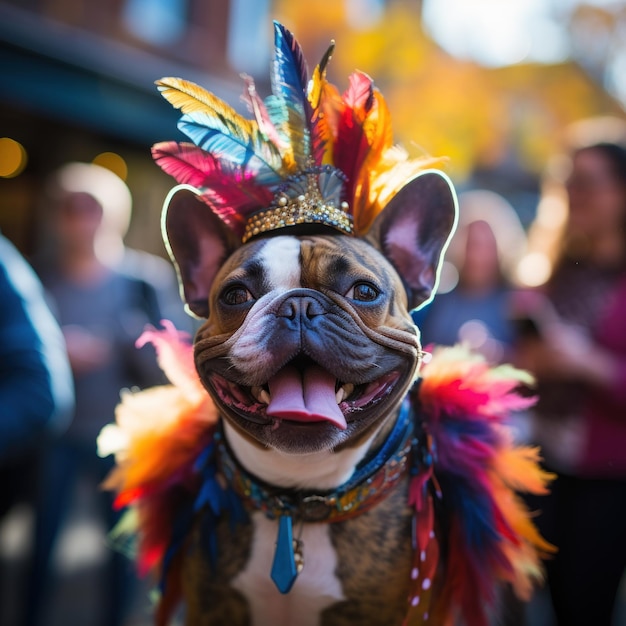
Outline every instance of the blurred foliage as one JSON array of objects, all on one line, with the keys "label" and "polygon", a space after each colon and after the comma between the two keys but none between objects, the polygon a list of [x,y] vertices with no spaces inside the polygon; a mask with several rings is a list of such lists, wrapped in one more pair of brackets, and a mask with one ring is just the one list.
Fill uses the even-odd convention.
[{"label": "blurred foliage", "polygon": [[[389,2],[377,23],[359,29],[351,26],[346,3],[329,0],[303,3],[287,0],[275,0],[273,16],[295,32],[303,48],[311,69],[322,55],[330,39],[337,39],[337,48],[329,69],[329,77],[342,89],[346,87],[348,74],[357,68],[372,75],[386,98],[393,116],[396,140],[417,153],[424,151],[435,156],[446,155],[450,158],[450,174],[458,180],[464,180],[476,167],[489,168],[511,161],[533,173],[542,172],[550,155],[562,149],[567,126],[580,119],[600,115],[624,116],[624,110],[587,71],[573,61],[550,65],[524,63],[496,69],[488,69],[474,63],[453,58],[438,47],[423,30],[419,3],[403,1]],[[578,35],[581,31],[581,13],[577,11]]]}]

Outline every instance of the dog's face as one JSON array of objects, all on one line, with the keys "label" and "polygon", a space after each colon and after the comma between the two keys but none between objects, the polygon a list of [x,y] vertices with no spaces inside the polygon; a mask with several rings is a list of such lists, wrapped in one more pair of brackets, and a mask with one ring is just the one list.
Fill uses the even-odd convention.
[{"label": "dog's face", "polygon": [[224,418],[255,444],[296,455],[354,445],[373,432],[398,406],[415,376],[420,354],[419,333],[410,316],[411,309],[428,299],[434,287],[440,258],[455,221],[455,204],[449,181],[436,172],[421,175],[400,192],[377,219],[366,239],[330,234],[292,234],[286,228],[272,236],[240,245],[207,207],[199,202],[191,191],[181,190],[171,200],[165,219],[168,240],[178,268],[186,302],[193,312],[208,319],[195,338],[196,367],[204,384],[216,402]]}]

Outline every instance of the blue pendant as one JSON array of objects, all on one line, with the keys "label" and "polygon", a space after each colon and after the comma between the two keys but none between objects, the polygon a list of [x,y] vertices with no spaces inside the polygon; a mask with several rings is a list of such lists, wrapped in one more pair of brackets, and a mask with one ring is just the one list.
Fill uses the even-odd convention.
[{"label": "blue pendant", "polygon": [[[283,594],[287,594],[291,589],[299,573],[299,569],[296,563],[296,554],[300,549],[300,542],[293,539],[292,519],[290,515],[282,515],[279,519],[279,525],[275,552],[271,572],[271,578],[279,591]],[[302,554],[297,554],[300,558]]]}]

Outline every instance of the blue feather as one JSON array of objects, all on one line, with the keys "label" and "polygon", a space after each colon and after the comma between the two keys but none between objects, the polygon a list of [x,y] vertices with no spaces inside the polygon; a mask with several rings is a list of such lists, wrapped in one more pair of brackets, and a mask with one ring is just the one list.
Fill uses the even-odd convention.
[{"label": "blue feather", "polygon": [[211,116],[201,112],[194,112],[183,115],[178,122],[178,128],[184,133],[199,147],[220,160],[239,166],[245,171],[254,176],[258,184],[263,185],[280,182],[283,178],[280,172],[282,165],[282,159],[278,151],[273,144],[263,141],[260,136],[256,137],[251,134],[236,132],[216,116]]},{"label": "blue feather", "polygon": [[461,527],[466,539],[467,548],[477,556],[485,550],[490,548],[500,538],[496,530],[493,513],[493,502],[489,495],[473,484],[467,479],[462,479],[458,476],[454,477],[441,473],[438,477],[444,495],[443,500],[446,509],[452,515],[458,517],[461,521]]},{"label": "blue feather", "polygon": [[282,98],[287,102],[297,106],[304,116],[308,107],[306,95],[308,84],[308,70],[302,50],[292,33],[275,20],[274,24],[275,34],[275,54],[271,76],[272,90],[273,94]]},{"label": "blue feather", "polygon": [[294,160],[300,170],[307,167],[310,156],[310,123],[312,112],[307,96],[308,82],[308,70],[304,56],[298,43],[290,32],[277,22],[274,22],[275,30],[275,54],[271,76],[272,96],[268,97],[265,102],[268,114],[283,141],[292,147]]},{"label": "blue feather", "polygon": [[289,103],[281,98],[271,94],[265,101],[267,111],[271,121],[275,128],[281,140],[291,148],[296,165],[299,172],[307,167],[310,154],[310,132],[308,128],[304,123],[302,116],[293,103]]}]

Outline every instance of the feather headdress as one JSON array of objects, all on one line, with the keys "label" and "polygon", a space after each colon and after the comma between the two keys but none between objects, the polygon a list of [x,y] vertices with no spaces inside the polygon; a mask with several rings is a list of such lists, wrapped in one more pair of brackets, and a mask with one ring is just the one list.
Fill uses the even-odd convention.
[{"label": "feather headdress", "polygon": [[200,198],[244,241],[264,232],[302,224],[321,224],[347,234],[362,235],[368,230],[376,216],[399,190],[423,169],[440,164],[442,159],[409,159],[406,152],[394,145],[390,114],[383,97],[367,74],[357,71],[350,76],[348,89],[342,94],[326,78],[326,68],[334,48],[333,42],[310,77],[300,45],[286,28],[275,21],[275,54],[271,75],[272,94],[264,100],[258,95],[252,78],[244,75],[244,97],[253,119],[246,119],[226,103],[196,84],[179,78],[164,78],[156,82],[161,94],[183,114],[177,126],[192,142],[161,142],[153,146],[152,153],[157,164],[180,183],[197,188]]}]

